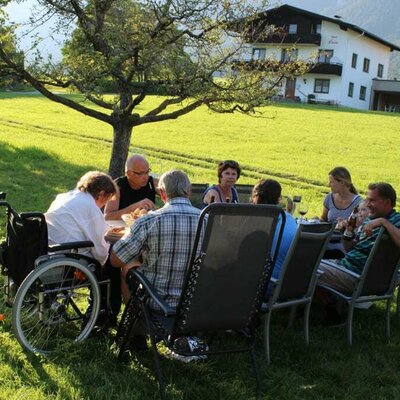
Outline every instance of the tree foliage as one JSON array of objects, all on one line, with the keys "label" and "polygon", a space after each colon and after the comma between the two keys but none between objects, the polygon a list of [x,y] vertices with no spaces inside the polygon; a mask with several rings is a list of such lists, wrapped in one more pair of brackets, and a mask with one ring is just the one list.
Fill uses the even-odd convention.
[{"label": "tree foliage", "polygon": [[[31,24],[39,24],[51,16],[54,20],[54,29],[65,36],[62,61],[55,63],[49,59],[46,63],[40,54],[25,68],[17,64],[6,47],[0,43],[0,60],[44,95],[89,116],[102,120],[113,127],[114,139],[109,172],[114,176],[121,174],[128,152],[133,126],[176,118],[204,105],[217,112],[236,112],[250,113],[267,102],[276,91],[279,83],[285,75],[300,75],[306,71],[305,63],[293,65],[265,64],[264,68],[249,68],[248,63],[241,62],[250,51],[246,43],[246,33],[250,24],[254,25],[256,15],[267,7],[264,1],[232,0],[40,0],[37,9],[32,12]],[[48,84],[55,86],[77,90],[102,109],[94,108],[48,91]],[[137,111],[139,105],[155,86],[166,95],[154,109],[144,114]],[[102,93],[105,82],[112,88],[115,94],[111,100]],[[272,28],[264,26],[259,35],[263,35]]]}]

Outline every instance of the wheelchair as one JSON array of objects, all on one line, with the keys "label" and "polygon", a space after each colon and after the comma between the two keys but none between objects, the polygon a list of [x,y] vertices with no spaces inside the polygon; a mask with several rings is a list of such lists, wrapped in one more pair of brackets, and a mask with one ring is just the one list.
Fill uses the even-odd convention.
[{"label": "wheelchair", "polygon": [[79,342],[87,338],[96,324],[104,298],[106,303],[104,312],[108,311],[109,280],[101,278],[101,265],[94,259],[78,252],[81,249],[93,247],[93,243],[88,241],[48,245],[47,226],[43,213],[17,213],[5,199],[5,194],[0,194],[0,207],[6,208],[6,238],[0,245],[0,257],[1,271],[4,276],[3,290],[5,303],[12,308],[12,326],[15,336],[22,347],[37,354],[48,355],[62,343],[73,341]]}]

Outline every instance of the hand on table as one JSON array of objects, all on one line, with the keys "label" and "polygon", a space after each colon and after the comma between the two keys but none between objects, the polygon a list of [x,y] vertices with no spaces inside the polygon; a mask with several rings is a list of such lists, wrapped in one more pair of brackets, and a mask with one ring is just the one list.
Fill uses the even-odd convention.
[{"label": "hand on table", "polygon": [[155,209],[155,205],[150,199],[146,198],[142,200],[131,205],[133,211],[138,208],[142,208],[148,210],[153,210]]}]

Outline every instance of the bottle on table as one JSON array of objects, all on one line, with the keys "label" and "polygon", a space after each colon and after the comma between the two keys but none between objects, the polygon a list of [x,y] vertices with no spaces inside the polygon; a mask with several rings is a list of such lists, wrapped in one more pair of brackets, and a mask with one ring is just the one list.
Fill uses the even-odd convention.
[{"label": "bottle on table", "polygon": [[359,210],[357,205],[357,207],[355,207],[348,219],[346,228],[343,234],[343,239],[346,240],[351,240],[353,239],[355,234],[357,221],[358,213]]},{"label": "bottle on table", "polygon": [[295,218],[299,218],[300,214],[299,213],[299,209],[302,197],[300,196],[293,196],[293,209],[292,214]]}]

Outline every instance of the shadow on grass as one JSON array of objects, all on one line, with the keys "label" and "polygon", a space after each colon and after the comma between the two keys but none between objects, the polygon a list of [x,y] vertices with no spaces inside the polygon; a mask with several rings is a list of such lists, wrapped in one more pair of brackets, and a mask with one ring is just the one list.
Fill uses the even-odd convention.
[{"label": "shadow on grass", "polygon": [[20,148],[5,144],[0,142],[0,191],[7,192],[7,199],[13,207],[20,211],[45,211],[53,200],[56,194],[70,190],[74,187],[81,176],[87,171],[97,169],[94,164],[76,165],[64,161],[56,154],[47,152],[35,147]]}]

